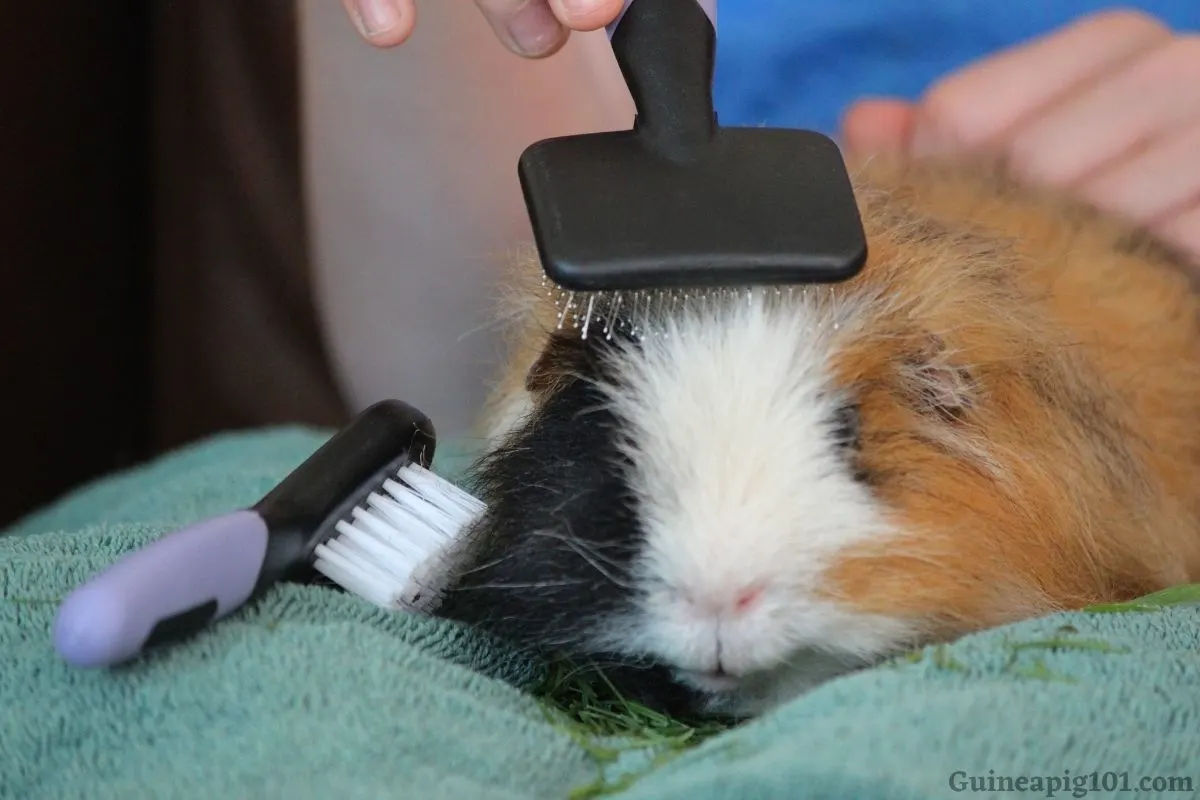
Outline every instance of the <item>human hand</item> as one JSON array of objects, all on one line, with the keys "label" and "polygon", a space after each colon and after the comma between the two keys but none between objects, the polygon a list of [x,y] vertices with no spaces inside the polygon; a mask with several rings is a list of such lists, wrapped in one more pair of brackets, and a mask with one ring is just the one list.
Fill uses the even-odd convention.
[{"label": "human hand", "polygon": [[[617,17],[624,5],[623,0],[474,0],[502,43],[511,51],[524,57],[541,58],[557,52],[566,42],[571,31],[590,31],[604,27]],[[362,36],[371,44],[380,47],[391,47],[404,43],[412,33],[417,17],[416,0],[342,0],[344,7]],[[430,2],[460,2],[464,0],[430,0]]]},{"label": "human hand", "polygon": [[848,150],[860,154],[899,151],[919,156],[991,152],[1001,157],[1015,176],[1028,182],[1066,188],[1099,207],[1129,219],[1200,260],[1200,36],[1176,34],[1156,20],[1139,13],[1122,11],[1091,15],[1043,37],[989,57],[941,79],[915,104],[891,100],[866,100],[851,108],[843,122],[843,138]]}]

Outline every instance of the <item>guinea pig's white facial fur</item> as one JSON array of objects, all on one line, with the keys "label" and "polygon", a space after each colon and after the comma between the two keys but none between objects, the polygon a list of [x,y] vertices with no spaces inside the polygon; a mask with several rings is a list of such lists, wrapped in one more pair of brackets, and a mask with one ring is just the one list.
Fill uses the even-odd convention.
[{"label": "guinea pig's white facial fur", "polygon": [[856,300],[820,303],[798,293],[795,302],[765,303],[760,292],[714,309],[672,317],[637,346],[618,347],[609,354],[612,379],[599,385],[618,422],[618,446],[628,460],[628,479],[644,541],[632,567],[637,600],[634,610],[597,632],[596,647],[646,654],[673,666],[682,679],[703,690],[717,690],[714,702],[763,704],[897,647],[910,635],[900,621],[846,610],[816,594],[825,566],[849,546],[894,535],[869,490],[855,476],[841,424],[848,401],[835,384],[828,366],[841,338],[855,325]]}]

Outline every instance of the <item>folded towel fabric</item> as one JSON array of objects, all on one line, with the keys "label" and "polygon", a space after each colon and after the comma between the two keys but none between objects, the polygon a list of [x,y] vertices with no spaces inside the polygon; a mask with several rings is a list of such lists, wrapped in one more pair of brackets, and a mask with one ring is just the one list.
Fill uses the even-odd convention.
[{"label": "folded towel fabric", "polygon": [[[587,749],[547,718],[534,695],[545,667],[447,622],[384,612],[350,596],[317,587],[284,586],[197,638],[115,671],[76,671],[55,658],[49,630],[61,596],[118,556],[179,525],[253,503],[326,439],[326,432],[283,429],[219,437],[86,487],[0,536],[0,798],[465,798],[558,798],[595,783],[600,770],[615,796],[631,798],[716,798],[1189,797],[1200,791],[1200,612],[1187,606],[1124,614],[1063,614],[995,630],[833,682],[773,713],[641,774],[652,753],[632,752],[614,765],[599,766]],[[453,473],[463,458],[448,450],[441,471]]]}]

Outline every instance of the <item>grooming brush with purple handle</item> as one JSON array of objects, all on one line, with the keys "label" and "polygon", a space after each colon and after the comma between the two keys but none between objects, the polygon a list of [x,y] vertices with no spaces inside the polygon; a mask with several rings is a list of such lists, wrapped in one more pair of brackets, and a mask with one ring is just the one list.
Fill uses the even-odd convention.
[{"label": "grooming brush with purple handle", "polygon": [[[110,666],[133,658],[146,649],[191,635],[243,606],[279,581],[307,581],[315,577],[322,552],[328,555],[339,533],[367,521],[375,530],[390,528],[404,538],[421,514],[430,519],[432,505],[420,495],[439,492],[443,480],[426,471],[435,450],[435,433],[426,415],[402,402],[391,400],[371,406],[314,453],[254,506],[190,525],[128,555],[66,597],[52,630],[55,647],[65,660],[79,667]],[[411,578],[414,566],[442,540],[426,535],[422,538],[409,537],[409,550],[415,557],[393,571],[390,581],[401,588]],[[444,537],[456,535],[463,525],[444,525]]]}]

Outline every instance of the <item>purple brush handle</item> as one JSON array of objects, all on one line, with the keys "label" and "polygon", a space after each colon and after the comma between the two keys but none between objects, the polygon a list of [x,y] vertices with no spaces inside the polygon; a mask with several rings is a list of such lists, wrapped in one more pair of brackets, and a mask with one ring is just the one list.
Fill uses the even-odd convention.
[{"label": "purple brush handle", "polygon": [[55,647],[66,661],[78,667],[108,666],[133,658],[155,639],[191,633],[239,608],[252,595],[265,557],[269,537],[266,523],[256,512],[244,510],[202,521],[178,530],[125,557],[68,596],[60,608],[53,632]]},{"label": "purple brush handle", "polygon": [[[697,4],[703,9],[713,26],[714,30],[717,28],[717,0],[696,0]],[[611,40],[624,15],[634,0],[625,0],[624,6],[616,18],[605,28],[609,39]]]}]

